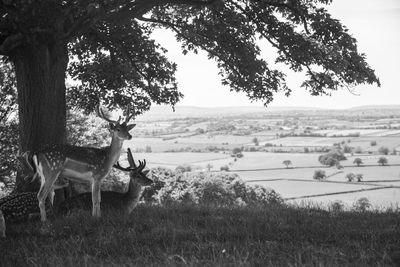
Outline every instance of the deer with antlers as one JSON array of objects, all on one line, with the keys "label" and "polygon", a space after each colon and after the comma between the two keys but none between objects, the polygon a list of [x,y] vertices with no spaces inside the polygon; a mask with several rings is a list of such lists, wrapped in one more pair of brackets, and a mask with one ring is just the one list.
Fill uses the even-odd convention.
[{"label": "deer with antlers", "polygon": [[100,107],[97,107],[97,115],[108,122],[112,137],[110,146],[105,148],[82,147],[59,144],[48,146],[41,150],[32,154],[33,168],[35,172],[33,179],[40,176],[41,184],[37,197],[38,197],[41,220],[44,224],[47,220],[45,206],[45,199],[53,189],[53,185],[60,174],[71,181],[84,182],[92,182],[92,215],[95,217],[101,217],[100,204],[101,200],[100,187],[102,179],[108,175],[114,164],[118,161],[124,140],[129,140],[133,137],[129,133],[135,126],[135,124],[127,124],[133,116],[128,108],[124,122],[120,123],[121,117],[116,121],[106,117]]},{"label": "deer with antlers", "polygon": [[[151,185],[153,181],[147,177],[149,170],[144,170],[147,161],[139,161],[139,165],[136,165],[130,149],[128,148],[127,156],[130,167],[121,167],[118,161],[113,167],[125,172],[129,172],[130,179],[128,185],[128,189],[125,193],[121,193],[112,191],[101,191],[102,207],[121,211],[127,215],[129,215],[136,207],[140,199],[142,187]],[[79,209],[83,209],[87,210],[92,208],[91,193],[83,193],[68,199],[61,203],[59,210],[61,214],[65,214],[73,210]]]}]

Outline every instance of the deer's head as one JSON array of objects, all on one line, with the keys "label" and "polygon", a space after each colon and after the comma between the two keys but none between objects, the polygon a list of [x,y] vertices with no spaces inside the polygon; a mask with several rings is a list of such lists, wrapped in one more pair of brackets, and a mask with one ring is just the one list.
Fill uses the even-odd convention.
[{"label": "deer's head", "polygon": [[129,147],[127,153],[128,159],[128,163],[129,161],[130,166],[126,168],[122,167],[118,162],[114,165],[114,167],[120,170],[127,172],[129,172],[130,178],[130,180],[135,182],[143,186],[147,186],[152,184],[153,180],[150,179],[146,176],[149,172],[149,170],[144,170],[144,169],[146,165],[146,161],[145,160],[141,161],[139,159],[139,165],[136,164],[133,158],[130,148]]},{"label": "deer's head", "polygon": [[127,124],[134,115],[134,111],[131,115],[130,112],[130,107],[129,105],[126,114],[125,120],[121,123],[121,117],[116,121],[117,120],[112,120],[106,117],[99,105],[97,108],[97,113],[99,117],[109,122],[109,126],[110,130],[112,133],[113,137],[114,137],[121,140],[128,140],[132,139],[132,135],[128,132],[131,130],[137,125],[135,124]]}]

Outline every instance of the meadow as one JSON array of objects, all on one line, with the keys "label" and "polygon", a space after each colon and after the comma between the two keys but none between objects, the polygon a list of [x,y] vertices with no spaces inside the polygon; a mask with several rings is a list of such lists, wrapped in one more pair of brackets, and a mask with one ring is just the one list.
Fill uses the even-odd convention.
[{"label": "meadow", "polygon": [[174,206],[155,206],[141,205],[127,218],[115,212],[106,212],[100,220],[93,219],[88,212],[79,212],[53,220],[50,234],[39,234],[40,223],[13,225],[7,230],[8,238],[0,241],[0,266],[236,266],[394,266],[400,262],[400,217],[399,213],[389,211],[384,213],[347,211],[327,212],[316,207],[307,209],[282,206],[272,206],[260,208],[250,207],[223,208],[219,207],[178,205]]}]

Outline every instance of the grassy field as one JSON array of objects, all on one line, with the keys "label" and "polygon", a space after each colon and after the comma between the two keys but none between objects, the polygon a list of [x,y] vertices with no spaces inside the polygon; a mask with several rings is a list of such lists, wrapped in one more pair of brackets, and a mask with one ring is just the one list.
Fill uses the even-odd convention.
[{"label": "grassy field", "polygon": [[303,209],[277,206],[260,208],[214,208],[198,206],[177,206],[173,207],[139,206],[129,218],[122,217],[115,213],[107,213],[99,220],[95,220],[86,212],[79,212],[53,222],[50,235],[39,235],[39,223],[9,227],[7,240],[0,240],[0,266],[6,266],[394,266],[400,262],[400,214],[392,212],[379,213],[373,212],[345,212],[331,213],[316,209]]}]

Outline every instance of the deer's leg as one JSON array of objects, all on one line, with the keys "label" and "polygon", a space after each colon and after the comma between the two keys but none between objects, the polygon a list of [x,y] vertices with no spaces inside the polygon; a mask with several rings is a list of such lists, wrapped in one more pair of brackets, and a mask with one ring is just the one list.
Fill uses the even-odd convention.
[{"label": "deer's leg", "polygon": [[0,238],[4,238],[6,237],[5,233],[6,229],[5,220],[2,212],[0,209]]},{"label": "deer's leg", "polygon": [[94,179],[92,185],[92,214],[93,216],[98,218],[101,217],[100,203],[101,201],[101,180],[99,179]]},{"label": "deer's leg", "polygon": [[38,199],[41,218],[41,220],[44,224],[47,221],[45,205],[45,202],[47,197],[52,190],[53,185],[55,181],[60,173],[60,171],[58,170],[52,170],[49,165],[45,168],[43,168],[40,163],[39,165],[38,172],[40,176],[41,180],[41,186],[38,193],[37,197]]}]

